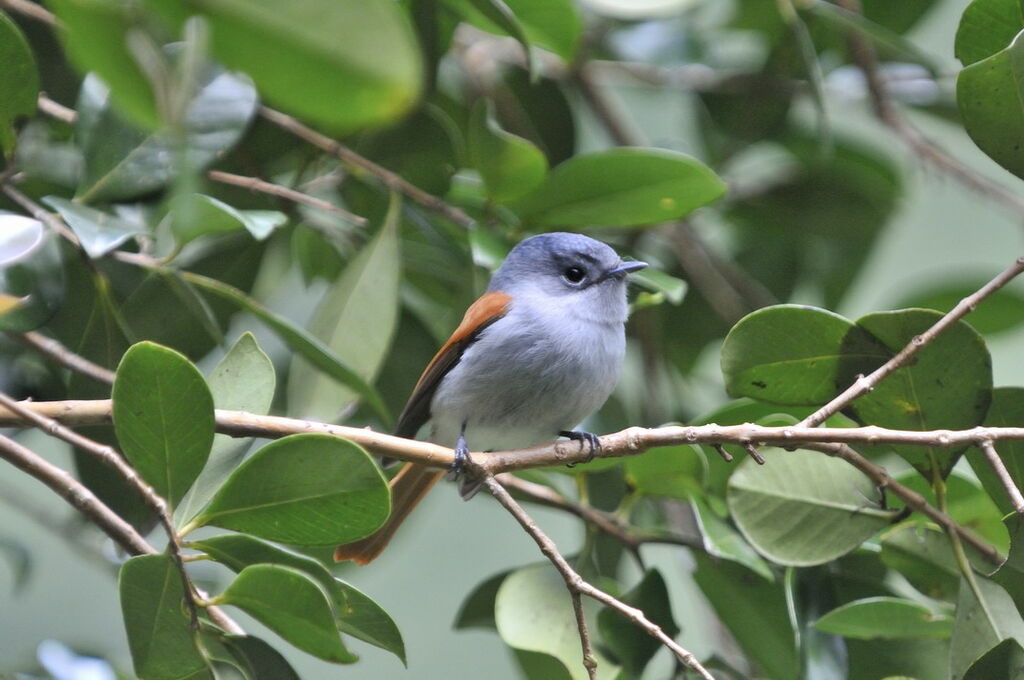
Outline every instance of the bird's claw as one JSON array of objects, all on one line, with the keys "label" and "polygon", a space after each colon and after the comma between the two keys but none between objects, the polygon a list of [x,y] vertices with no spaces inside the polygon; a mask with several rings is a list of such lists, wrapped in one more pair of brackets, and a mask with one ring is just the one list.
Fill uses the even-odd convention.
[{"label": "bird's claw", "polygon": [[[588,453],[586,458],[583,462],[588,463],[592,461],[601,447],[600,439],[596,434],[584,431],[561,431],[559,434],[573,441],[579,441],[583,447],[585,441],[588,448]],[[572,468],[578,463],[570,463],[566,467]]]}]

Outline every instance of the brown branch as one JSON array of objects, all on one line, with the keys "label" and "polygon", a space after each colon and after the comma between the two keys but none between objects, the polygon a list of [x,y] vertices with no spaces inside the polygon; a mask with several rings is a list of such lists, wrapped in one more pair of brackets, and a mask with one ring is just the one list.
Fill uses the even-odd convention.
[{"label": "brown branch", "polygon": [[[981,175],[932,141],[928,139],[899,112],[890,99],[884,82],[879,74],[877,54],[871,42],[860,32],[852,29],[846,37],[853,59],[863,73],[876,118],[894,132],[899,139],[919,157],[968,188],[985,197],[1001,202],[1019,215],[1024,215],[1024,200],[996,182]],[[861,14],[861,0],[836,0],[839,6],[852,13]]]},{"label": "brown branch", "polygon": [[813,427],[823,422],[861,396],[870,391],[883,379],[908,363],[917,352],[974,309],[985,299],[1024,271],[1024,257],[1019,257],[1014,263],[974,293],[964,298],[925,332],[913,338],[910,343],[889,360],[869,375],[860,377],[839,395],[803,420],[799,425],[805,427]]},{"label": "brown branch", "polygon": [[589,636],[582,614],[582,608],[576,605],[580,595],[585,595],[619,612],[670,650],[681,662],[707,680],[714,680],[710,673],[703,667],[695,656],[677,643],[656,624],[648,619],[642,611],[615,598],[587,582],[574,570],[559,552],[556,545],[495,478],[492,474],[481,468],[476,471],[483,476],[483,483],[495,498],[516,520],[537,544],[542,553],[549,559],[560,574],[573,598],[584,656],[583,662],[592,678],[596,671],[596,664],[590,651]]},{"label": "brown branch", "polygon": [[236,186],[284,199],[296,203],[304,204],[321,210],[339,215],[348,221],[360,226],[365,226],[368,222],[367,218],[354,214],[327,201],[282,185],[272,183],[256,177],[246,176],[215,170],[208,170],[206,176],[211,180],[225,184]]},{"label": "brown branch", "polygon": [[979,446],[1004,488],[1015,510],[1019,514],[1024,514],[1024,497],[1019,489],[1014,482],[1009,472],[1003,463],[991,439],[979,442]]},{"label": "brown branch", "polygon": [[339,142],[305,125],[293,117],[265,106],[260,108],[260,114],[267,120],[356,169],[374,177],[388,188],[403,195],[413,202],[430,211],[436,213],[465,228],[470,228],[475,224],[475,220],[459,208],[419,188],[395,173],[362,156]]},{"label": "brown branch", "polygon": [[99,382],[112,385],[115,373],[73,352],[58,341],[33,331],[23,333],[7,332],[8,336],[72,371],[83,375]]},{"label": "brown branch", "polygon": [[26,0],[0,0],[0,6],[51,26],[56,26],[58,22],[55,15],[47,10],[39,4]]},{"label": "brown branch", "polygon": [[40,221],[51,230],[70,242],[77,249],[81,249],[81,243],[76,234],[60,220],[11,184],[10,180],[0,183],[0,189],[13,201],[22,207],[32,217]]}]

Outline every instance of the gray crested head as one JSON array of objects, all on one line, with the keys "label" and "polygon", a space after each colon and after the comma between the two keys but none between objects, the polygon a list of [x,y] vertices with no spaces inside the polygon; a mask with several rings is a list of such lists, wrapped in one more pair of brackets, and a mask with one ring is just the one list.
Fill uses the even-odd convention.
[{"label": "gray crested head", "polygon": [[493,277],[488,291],[510,292],[527,288],[539,289],[549,295],[562,296],[586,291],[592,294],[615,295],[624,298],[626,274],[643,268],[647,264],[633,261],[624,262],[612,248],[601,242],[580,234],[560,232],[552,232],[527,238],[514,247]]}]

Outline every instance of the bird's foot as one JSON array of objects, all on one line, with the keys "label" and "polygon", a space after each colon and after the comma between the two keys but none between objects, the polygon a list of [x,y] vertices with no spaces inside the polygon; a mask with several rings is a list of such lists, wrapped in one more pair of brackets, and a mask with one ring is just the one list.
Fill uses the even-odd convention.
[{"label": "bird's foot", "polygon": [[[600,440],[598,436],[593,433],[584,431],[560,431],[559,434],[573,441],[579,441],[582,447],[585,442],[588,447],[588,453],[586,458],[583,462],[588,463],[592,461],[601,447]],[[567,467],[575,467],[576,463],[568,463]]]}]

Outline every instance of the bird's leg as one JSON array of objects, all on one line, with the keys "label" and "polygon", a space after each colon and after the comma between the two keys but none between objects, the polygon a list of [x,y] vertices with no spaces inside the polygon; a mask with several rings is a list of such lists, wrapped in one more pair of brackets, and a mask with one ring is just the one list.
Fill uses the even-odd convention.
[{"label": "bird's leg", "polygon": [[[600,441],[598,436],[590,432],[582,431],[568,431],[564,430],[559,432],[559,436],[563,436],[573,441],[580,441],[582,446],[585,441],[588,446],[588,455],[584,462],[588,463],[592,461],[596,453],[601,447]],[[574,467],[577,463],[568,463],[567,467]]]},{"label": "bird's leg", "polygon": [[464,467],[469,459],[470,453],[465,437],[466,423],[463,423],[460,433],[454,448],[454,459],[448,471],[447,478],[450,482],[458,480],[462,473]]}]

